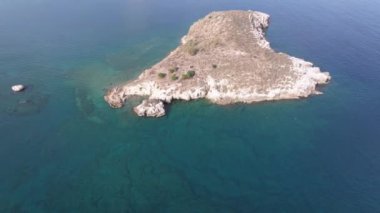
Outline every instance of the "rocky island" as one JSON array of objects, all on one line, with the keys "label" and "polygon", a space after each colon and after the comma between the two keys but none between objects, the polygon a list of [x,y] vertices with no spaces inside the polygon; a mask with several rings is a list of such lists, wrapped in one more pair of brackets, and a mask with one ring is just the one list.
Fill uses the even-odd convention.
[{"label": "rocky island", "polygon": [[275,100],[304,98],[316,94],[321,94],[317,89],[317,85],[328,83],[331,77],[328,72],[323,72],[311,63],[273,50],[265,37],[265,32],[269,25],[269,15],[261,12],[251,11],[224,11],[220,12],[213,12],[192,25],[187,35],[182,38],[181,44],[164,59],[149,69],[145,70],[136,80],[112,88],[105,94],[105,99],[111,107],[120,108],[129,97],[136,96],[143,96],[148,98],[133,109],[140,116],[146,116],[159,117],[165,115],[164,105],[174,100],[183,100],[187,101],[196,99],[205,98],[216,104],[250,103]]}]

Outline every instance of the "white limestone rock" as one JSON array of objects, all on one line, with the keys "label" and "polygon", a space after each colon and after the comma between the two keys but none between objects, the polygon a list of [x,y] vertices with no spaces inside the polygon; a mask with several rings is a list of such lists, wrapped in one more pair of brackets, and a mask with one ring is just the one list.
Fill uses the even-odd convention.
[{"label": "white limestone rock", "polygon": [[11,87],[12,91],[16,92],[20,92],[24,90],[25,88],[25,86],[21,84],[17,84],[19,85],[14,85]]},{"label": "white limestone rock", "polygon": [[162,101],[158,100],[149,99],[147,100],[143,100],[141,104],[135,107],[134,108],[135,113],[139,116],[156,117],[161,117],[165,115],[165,111],[164,104]]}]

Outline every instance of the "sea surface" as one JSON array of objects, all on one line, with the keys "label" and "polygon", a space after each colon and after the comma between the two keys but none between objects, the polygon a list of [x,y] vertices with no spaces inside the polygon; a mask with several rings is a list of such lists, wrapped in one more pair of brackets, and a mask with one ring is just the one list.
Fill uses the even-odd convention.
[{"label": "sea surface", "polygon": [[[0,0],[0,212],[55,212],[247,212],[336,212],[380,212],[380,0],[256,0],[68,0]],[[283,101],[244,105],[217,106],[206,101],[176,102],[169,107],[167,116],[159,119],[138,118],[130,109],[136,102],[128,102],[123,109],[111,109],[102,98],[106,90],[115,84],[133,79],[141,72],[159,61],[178,45],[192,23],[212,11],[232,9],[259,10],[272,15],[268,38],[273,48],[313,62],[332,75],[331,84],[320,88],[325,94],[295,101]],[[9,88],[17,82],[27,85],[27,90],[19,94],[12,93]]]}]

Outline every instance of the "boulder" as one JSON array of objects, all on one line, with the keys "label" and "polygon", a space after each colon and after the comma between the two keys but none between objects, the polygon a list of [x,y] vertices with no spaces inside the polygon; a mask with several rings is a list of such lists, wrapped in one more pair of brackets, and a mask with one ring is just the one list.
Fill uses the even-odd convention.
[{"label": "boulder", "polygon": [[165,111],[164,104],[161,100],[147,99],[149,100],[143,100],[141,104],[135,107],[134,106],[134,111],[138,116],[157,117],[161,117],[165,115]]},{"label": "boulder", "polygon": [[24,90],[25,88],[25,86],[21,84],[17,84],[19,85],[14,85],[11,87],[12,91],[16,92],[20,92]]}]

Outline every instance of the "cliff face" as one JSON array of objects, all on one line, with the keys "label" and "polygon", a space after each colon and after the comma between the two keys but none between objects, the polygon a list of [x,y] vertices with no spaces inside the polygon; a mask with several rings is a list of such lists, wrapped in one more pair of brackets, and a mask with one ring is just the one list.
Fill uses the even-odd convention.
[{"label": "cliff face", "polygon": [[[227,11],[211,13],[191,26],[188,34],[182,38],[182,44],[173,51],[163,60],[151,68],[144,71],[137,79],[127,83],[110,89],[104,99],[114,108],[122,107],[124,102],[131,96],[145,96],[151,100],[168,103],[175,99],[186,100],[205,98],[217,104],[248,103],[271,100],[292,99],[307,97],[314,94],[321,94],[316,89],[317,84],[326,84],[330,79],[329,73],[320,71],[319,67],[314,67],[312,63],[281,53],[277,53],[271,49],[269,43],[265,38],[265,31],[269,25],[269,15],[260,12],[248,11]],[[165,114],[161,110],[147,110],[160,113],[141,113],[138,115],[149,116],[160,116]],[[141,112],[146,103],[138,106]],[[161,104],[154,104],[161,107]]]}]

